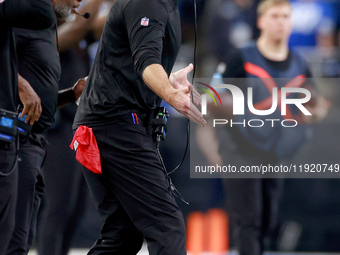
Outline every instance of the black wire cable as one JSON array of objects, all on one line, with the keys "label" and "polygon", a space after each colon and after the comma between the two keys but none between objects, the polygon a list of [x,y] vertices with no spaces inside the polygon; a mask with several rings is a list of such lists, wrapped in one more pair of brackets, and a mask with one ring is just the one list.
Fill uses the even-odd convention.
[{"label": "black wire cable", "polygon": [[16,151],[16,154],[14,162],[11,169],[8,173],[4,173],[0,171],[0,176],[2,177],[6,177],[12,174],[16,168],[18,163],[19,157],[19,139],[17,134],[17,136],[13,138],[16,140],[15,143],[16,149],[15,147]]},{"label": "black wire cable", "polygon": [[[194,4],[194,60],[193,66],[194,64],[192,79],[191,85],[192,84],[193,86],[195,77],[196,71],[196,61],[197,41],[197,13],[196,0],[193,0]],[[187,138],[185,150],[183,157],[181,161],[173,170],[168,173],[169,175],[176,171],[176,170],[180,168],[184,161],[185,160],[189,145],[190,139],[190,121],[188,118],[187,125]],[[191,98],[193,104],[193,91],[191,91]]]},{"label": "black wire cable", "polygon": [[168,173],[169,175],[173,173],[180,168],[184,161],[185,160],[188,149],[188,147],[190,139],[190,121],[188,118],[187,125],[187,137],[185,151],[183,157],[181,161],[173,170]]},{"label": "black wire cable", "polygon": [[159,157],[164,170],[166,174],[167,178],[169,182],[170,190],[170,192],[184,203],[188,205],[190,204],[183,198],[183,197],[176,188],[173,184],[171,178],[170,178],[168,173],[167,173],[165,165],[159,149],[159,148],[158,144],[156,147],[157,151]]},{"label": "black wire cable", "polygon": [[[194,64],[192,80],[192,85],[194,82],[194,80],[196,72],[196,59],[197,43],[197,13],[196,0],[193,0],[194,4]],[[193,93],[191,90],[192,97],[193,95]],[[192,98],[192,103],[193,101],[193,97]]]}]

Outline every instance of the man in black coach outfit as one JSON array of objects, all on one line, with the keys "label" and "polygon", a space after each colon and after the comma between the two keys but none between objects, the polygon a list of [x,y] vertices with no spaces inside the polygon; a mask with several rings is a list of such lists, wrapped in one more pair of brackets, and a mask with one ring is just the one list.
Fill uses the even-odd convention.
[{"label": "man in black coach outfit", "polygon": [[[146,133],[146,115],[160,104],[163,99],[180,112],[201,125],[205,125],[205,121],[197,108],[190,106],[190,85],[185,76],[192,68],[192,64],[176,73],[170,75],[181,42],[180,19],[176,0],[116,0],[108,16],[96,57],[83,93],[73,126],[75,130],[80,126],[91,127],[99,148],[103,174],[95,174],[84,167],[84,174],[97,208],[104,221],[100,238],[88,254],[135,254],[140,250],[144,237],[147,241],[150,254],[186,254],[185,243],[185,226],[182,214],[169,190],[169,184],[154,145],[152,137]],[[196,103],[201,99],[194,95]]]},{"label": "man in black coach outfit", "polygon": [[[0,109],[10,111],[15,113],[17,105],[17,64],[12,31],[12,27],[20,27],[34,29],[42,29],[51,26],[55,21],[52,5],[50,0],[6,0],[8,1],[1,0],[0,3]],[[15,136],[7,149],[4,142],[0,142],[0,231],[1,235],[0,242],[0,254],[4,254],[13,231],[15,222],[15,208],[17,196],[18,178],[17,166],[16,163],[17,159],[16,155],[18,149],[16,145],[16,138]]]},{"label": "man in black coach outfit", "polygon": [[[19,72],[18,87],[20,102],[23,107],[20,117],[26,116],[25,122],[32,124],[32,129],[25,139],[20,139],[18,171],[18,194],[15,217],[15,227],[5,255],[16,255],[27,254],[34,240],[36,229],[38,212],[45,187],[42,169],[45,160],[47,141],[45,137],[46,131],[54,122],[54,118],[57,106],[69,103],[76,100],[76,95],[80,96],[81,90],[79,87],[83,88],[85,81],[80,80],[74,90],[70,89],[62,91],[58,95],[59,80],[61,71],[59,55],[57,48],[56,37],[56,23],[49,27],[38,31],[26,29],[18,28],[13,29],[18,60],[18,70]],[[71,20],[75,18],[74,10],[78,7],[81,0],[53,0],[52,3],[54,11],[53,16],[61,18],[65,20]],[[83,83],[80,87],[79,82]]]}]

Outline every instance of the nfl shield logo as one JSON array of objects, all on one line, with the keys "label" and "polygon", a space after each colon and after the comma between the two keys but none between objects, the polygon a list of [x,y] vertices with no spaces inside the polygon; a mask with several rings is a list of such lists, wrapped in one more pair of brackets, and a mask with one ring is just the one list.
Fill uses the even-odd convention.
[{"label": "nfl shield logo", "polygon": [[141,25],[144,26],[148,26],[149,24],[149,18],[145,17],[141,19]]}]

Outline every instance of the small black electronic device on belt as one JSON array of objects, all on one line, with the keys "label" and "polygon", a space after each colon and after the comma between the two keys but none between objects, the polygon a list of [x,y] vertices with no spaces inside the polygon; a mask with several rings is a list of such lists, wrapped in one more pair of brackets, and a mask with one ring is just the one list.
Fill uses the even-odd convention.
[{"label": "small black electronic device on belt", "polygon": [[25,122],[27,115],[25,115],[22,119],[21,116],[21,112],[18,117],[18,121],[17,126],[19,135],[19,139],[21,143],[26,143],[29,136],[32,130],[32,128],[33,126]]},{"label": "small black electronic device on belt", "polygon": [[16,112],[8,111],[9,110],[0,109],[0,150],[5,150],[9,151],[12,143],[17,146],[16,147],[16,155],[11,168],[9,168],[10,170],[6,172],[2,172],[6,170],[1,169],[0,174],[1,177],[5,177],[11,175],[16,168],[18,161],[18,148],[19,146],[17,136],[17,126],[18,116]]},{"label": "small black electronic device on belt", "polygon": [[155,115],[151,119],[149,123],[152,127],[152,135],[158,149],[160,141],[166,139],[167,125],[167,120],[169,116],[168,112],[166,108],[167,107],[157,107],[154,111],[153,115]]},{"label": "small black electronic device on belt", "polygon": [[2,109],[0,109],[0,149],[4,149],[7,150],[9,149],[9,145],[14,141],[16,136],[17,136],[17,113]]}]

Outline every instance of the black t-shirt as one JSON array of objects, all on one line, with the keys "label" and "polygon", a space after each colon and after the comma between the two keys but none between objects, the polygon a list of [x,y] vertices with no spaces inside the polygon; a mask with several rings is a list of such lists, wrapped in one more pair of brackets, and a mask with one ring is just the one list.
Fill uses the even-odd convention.
[{"label": "black t-shirt", "polygon": [[169,76],[180,47],[181,39],[180,18],[176,0],[116,0],[107,18],[95,60],[93,65],[77,111],[73,127],[76,128],[80,125],[85,125],[92,127],[118,122],[126,113],[147,111],[153,109],[161,103],[161,99],[143,82],[142,75],[144,69],[151,64],[161,64]]},{"label": "black t-shirt", "polygon": [[[226,62],[227,66],[226,71],[222,74],[223,78],[246,78],[247,76],[244,66],[245,61],[240,50],[235,50],[230,56]],[[268,66],[269,66],[274,69],[284,71],[288,69],[292,60],[292,56],[293,52],[289,51],[287,59],[282,61],[275,61],[268,59],[263,56],[262,56],[266,62]],[[309,70],[310,69],[307,69],[306,78],[311,78],[311,74]]]},{"label": "black t-shirt", "polygon": [[[285,85],[288,81],[299,75],[303,75],[307,78],[311,78],[311,74],[304,60],[298,55],[290,50],[287,57],[284,61],[273,61],[264,57],[259,51],[255,43],[253,43],[248,46],[240,50],[235,50],[226,63],[227,67],[222,76],[225,83],[235,84],[246,93],[248,86],[253,88],[253,102],[259,103],[272,96],[271,94],[263,81],[261,81],[257,78],[252,78],[252,76],[261,77],[260,71],[262,70],[271,76],[274,80],[275,85],[279,88]],[[269,122],[264,122],[265,124],[260,128],[253,128],[248,125],[242,125],[226,126],[232,135],[232,141],[234,141],[239,151],[245,154],[258,155],[266,155],[269,157],[284,158],[289,157],[295,153],[305,141],[305,128],[302,124],[294,128],[284,128],[279,125],[271,126]],[[235,115],[232,119],[236,122],[247,121],[253,118],[266,120],[266,118],[271,119],[278,119],[282,118],[281,114],[278,108],[275,112],[268,116],[259,116],[246,111],[244,115]],[[245,65],[249,64],[258,67],[258,76],[252,72],[247,72]],[[294,108],[290,110],[292,114],[296,114],[298,109]],[[308,86],[313,86],[312,80],[308,80]],[[242,79],[250,77],[248,80]]]},{"label": "black t-shirt", "polygon": [[42,113],[39,121],[34,123],[33,132],[37,132],[40,133],[50,127],[54,122],[54,117],[56,109],[58,94],[58,82],[61,72],[59,56],[56,43],[55,34],[55,27],[51,27],[43,30],[14,29],[14,33],[16,41],[16,45],[18,60],[19,74],[28,81],[41,100],[42,109]]},{"label": "black t-shirt", "polygon": [[17,61],[15,53],[14,40],[12,31],[12,27],[19,27],[33,29],[43,29],[53,25],[56,19],[52,5],[50,0],[6,0],[0,3],[0,109],[4,109],[12,111],[16,111],[17,105]]}]

